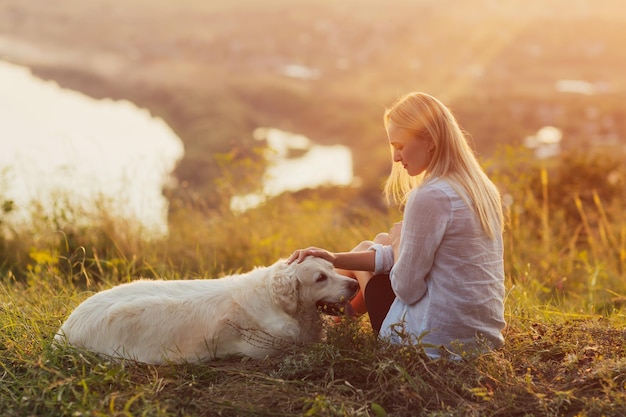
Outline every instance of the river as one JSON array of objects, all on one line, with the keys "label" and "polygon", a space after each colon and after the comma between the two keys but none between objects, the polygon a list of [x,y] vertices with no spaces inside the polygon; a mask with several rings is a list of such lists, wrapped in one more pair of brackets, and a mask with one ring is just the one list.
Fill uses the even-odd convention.
[{"label": "river", "polygon": [[[172,173],[184,154],[183,142],[162,119],[152,116],[149,111],[124,100],[97,100],[78,92],[62,88],[55,83],[34,77],[28,68],[0,61],[0,203],[12,200],[14,209],[0,220],[25,224],[37,216],[54,216],[65,207],[73,214],[84,215],[76,222],[89,221],[90,213],[106,210],[107,215],[127,219],[140,231],[163,235],[168,233],[168,202],[163,193],[164,187],[176,187]],[[231,209],[240,212],[250,209],[283,192],[328,185],[350,185],[353,180],[352,154],[348,148],[340,145],[322,146],[301,135],[272,128],[260,128],[251,133],[256,139],[266,141],[268,167],[263,178],[263,188],[256,193],[238,196],[231,201]]]},{"label": "river", "polygon": [[[173,183],[171,173],[184,154],[183,143],[164,121],[127,101],[97,100],[75,91],[61,88],[56,83],[35,78],[27,68],[0,61],[0,181],[0,199],[13,201],[15,210],[10,213],[12,222],[29,222],[34,214],[38,216],[54,215],[54,210],[59,210],[60,198],[73,214],[81,213],[87,217],[91,211],[105,209],[108,215],[131,219],[139,228],[158,234],[167,233],[167,219],[168,203],[162,192],[164,185]],[[32,203],[39,202],[43,211]]]}]

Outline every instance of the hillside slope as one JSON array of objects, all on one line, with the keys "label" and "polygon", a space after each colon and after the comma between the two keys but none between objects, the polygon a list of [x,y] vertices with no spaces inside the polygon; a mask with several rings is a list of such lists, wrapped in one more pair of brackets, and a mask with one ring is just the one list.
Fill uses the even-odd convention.
[{"label": "hillside slope", "polygon": [[[381,121],[382,109],[401,93],[417,89],[437,95],[452,106],[482,156],[489,156],[502,144],[517,144],[544,125],[556,125],[564,131],[568,146],[593,146],[597,138],[611,134],[623,146],[626,130],[626,57],[624,53],[626,10],[619,0],[590,1],[546,0],[531,6],[521,0],[494,1],[488,0],[445,1],[429,0],[360,1],[302,0],[295,4],[288,0],[195,1],[139,0],[126,1],[74,0],[46,3],[33,0],[5,0],[0,6],[0,58],[31,67],[36,74],[93,96],[129,99],[167,121],[185,142],[186,154],[177,171],[178,178],[202,193],[210,194],[213,178],[221,172],[214,155],[225,152],[238,157],[253,157],[251,131],[258,126],[272,126],[307,135],[318,142],[347,144],[354,150],[356,174],[374,185],[388,170],[388,153]],[[558,80],[582,80],[593,88],[593,95],[558,91],[555,87]]]}]

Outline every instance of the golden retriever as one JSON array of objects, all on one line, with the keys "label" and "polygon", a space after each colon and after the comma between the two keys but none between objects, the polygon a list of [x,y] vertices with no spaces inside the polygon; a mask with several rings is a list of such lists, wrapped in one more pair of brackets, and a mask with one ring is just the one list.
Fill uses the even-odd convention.
[{"label": "golden retriever", "polygon": [[173,280],[139,280],[96,293],[78,306],[62,325],[55,337],[56,343],[65,343],[109,356],[153,364],[169,363],[200,362],[236,355],[258,359],[278,354],[291,344],[321,340],[323,327],[317,304],[334,304],[347,302],[357,293],[358,281],[336,273],[329,262],[317,257],[308,257],[302,262],[289,264],[282,259],[271,266],[256,268],[248,272],[215,279]]}]

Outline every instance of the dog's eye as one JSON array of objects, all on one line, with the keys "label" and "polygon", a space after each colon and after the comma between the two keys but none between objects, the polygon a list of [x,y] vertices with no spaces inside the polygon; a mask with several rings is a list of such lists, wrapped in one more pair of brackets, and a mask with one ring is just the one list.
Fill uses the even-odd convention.
[{"label": "dog's eye", "polygon": [[327,275],[322,273],[323,274],[321,274],[317,277],[316,282],[322,282],[327,280],[328,279]]}]

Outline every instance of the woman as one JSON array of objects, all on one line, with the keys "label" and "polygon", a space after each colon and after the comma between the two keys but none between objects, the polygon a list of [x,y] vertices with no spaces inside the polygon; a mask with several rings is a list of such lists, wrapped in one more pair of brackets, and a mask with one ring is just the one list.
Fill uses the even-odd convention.
[{"label": "woman", "polygon": [[442,348],[457,354],[469,349],[496,348],[503,344],[502,330],[504,326],[504,283],[502,235],[503,217],[500,196],[496,188],[483,171],[451,111],[437,99],[424,93],[409,93],[384,112],[384,121],[394,163],[384,191],[388,200],[404,206],[403,221],[394,225],[388,234],[379,234],[373,242],[363,242],[351,252],[334,253],[315,247],[297,250],[289,257],[288,262],[301,261],[307,256],[317,256],[330,260],[336,268],[346,270],[358,280],[374,332],[397,342],[420,339],[430,356],[439,357]]}]

